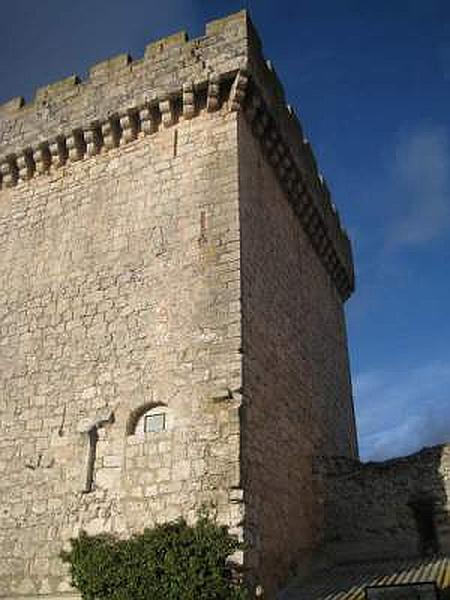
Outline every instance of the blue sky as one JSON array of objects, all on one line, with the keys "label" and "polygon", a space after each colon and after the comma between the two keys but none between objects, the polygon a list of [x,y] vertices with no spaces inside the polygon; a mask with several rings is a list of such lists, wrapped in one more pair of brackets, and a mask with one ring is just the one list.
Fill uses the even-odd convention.
[{"label": "blue sky", "polygon": [[248,6],[264,43],[265,54],[273,63],[285,85],[287,99],[297,110],[354,244],[357,273],[357,291],[347,305],[350,351],[362,459],[380,459],[413,451],[425,445],[450,440],[450,280],[450,3],[446,0],[250,0],[242,2],[218,0],[145,0],[27,0],[4,4],[0,26],[0,103],[19,94],[31,99],[34,88],[73,73],[84,75],[92,63],[125,51],[139,58],[147,42],[183,28],[193,37],[202,34],[204,22]]}]

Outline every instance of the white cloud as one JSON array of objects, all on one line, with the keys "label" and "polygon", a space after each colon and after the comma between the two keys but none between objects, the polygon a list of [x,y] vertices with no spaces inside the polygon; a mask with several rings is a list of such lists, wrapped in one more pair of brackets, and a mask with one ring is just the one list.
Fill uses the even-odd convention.
[{"label": "white cloud", "polygon": [[388,234],[387,247],[416,244],[429,241],[445,232],[450,225],[450,151],[448,130],[433,125],[410,132],[400,140],[396,148],[393,169],[395,185],[396,202],[399,214]]},{"label": "white cloud", "polygon": [[394,456],[404,455],[418,450],[423,447],[450,441],[450,363],[435,362],[424,366],[405,371],[369,371],[357,375],[354,380],[355,398],[361,453],[362,460],[381,460]]}]

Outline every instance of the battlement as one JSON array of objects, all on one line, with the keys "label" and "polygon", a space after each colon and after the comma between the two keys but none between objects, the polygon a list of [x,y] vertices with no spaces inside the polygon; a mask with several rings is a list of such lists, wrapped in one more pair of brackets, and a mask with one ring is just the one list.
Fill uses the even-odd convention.
[{"label": "battlement", "polygon": [[91,157],[176,124],[182,119],[190,119],[201,113],[221,110],[242,111],[250,123],[291,202],[325,267],[332,277],[343,299],[347,299],[354,289],[354,274],[350,242],[342,227],[325,181],[319,173],[311,147],[292,108],[286,104],[283,88],[271,63],[264,59],[259,38],[245,10],[207,24],[204,36],[189,41],[187,32],[180,32],[150,43],[141,59],[133,60],[128,54],[122,54],[94,65],[85,81],[74,75],[38,89],[32,102],[26,104],[22,98],[15,98],[0,106],[0,189],[4,190],[19,185],[30,185],[30,180],[76,161]]},{"label": "battlement", "polygon": [[[207,24],[205,36],[190,40],[186,32],[179,32],[149,43],[142,58],[134,59],[129,54],[121,54],[96,64],[89,69],[89,75],[85,81],[76,74],[37,89],[32,102],[26,103],[22,97],[14,98],[0,106],[0,138],[2,142],[1,158],[15,152],[18,143],[33,145],[38,137],[45,138],[60,133],[72,125],[82,126],[96,120],[101,120],[121,110],[132,100],[136,105],[155,102],[163,96],[176,96],[184,83],[190,82],[196,87],[204,86],[210,75],[215,73],[226,77],[245,65],[248,57],[249,21],[246,11],[242,11],[228,17]],[[14,126],[19,121],[23,127]]]}]

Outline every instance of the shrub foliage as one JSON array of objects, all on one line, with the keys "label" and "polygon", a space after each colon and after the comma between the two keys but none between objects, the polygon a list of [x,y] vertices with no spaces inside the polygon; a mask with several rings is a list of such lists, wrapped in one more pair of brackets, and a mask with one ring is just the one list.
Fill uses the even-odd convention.
[{"label": "shrub foliage", "polygon": [[233,581],[231,569],[226,560],[241,545],[228,532],[225,527],[221,527],[205,515],[201,515],[195,526],[189,526],[183,518],[175,522],[157,526],[125,540],[106,534],[90,536],[83,532],[76,539],[72,539],[70,551],[62,553],[62,559],[70,565],[72,583],[80,592],[84,600],[244,600],[247,596],[242,586]]}]

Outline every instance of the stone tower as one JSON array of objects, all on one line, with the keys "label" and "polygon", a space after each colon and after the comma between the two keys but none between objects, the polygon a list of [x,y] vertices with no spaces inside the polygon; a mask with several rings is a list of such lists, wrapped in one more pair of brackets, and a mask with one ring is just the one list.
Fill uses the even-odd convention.
[{"label": "stone tower", "polygon": [[245,11],[208,24],[204,36],[190,41],[183,32],[150,44],[139,61],[124,54],[94,66],[85,82],[72,77],[38,90],[29,105],[17,98],[0,107],[0,428],[0,597],[61,598],[72,593],[58,552],[81,529],[126,534],[181,515],[193,520],[200,505],[214,502],[219,520],[248,543],[242,558],[250,583],[261,583],[270,599],[292,570],[308,571],[320,545],[324,518],[311,470],[315,455],[357,456],[343,306],[354,287],[350,245],[300,125],[269,62],[264,61],[259,40]]}]

